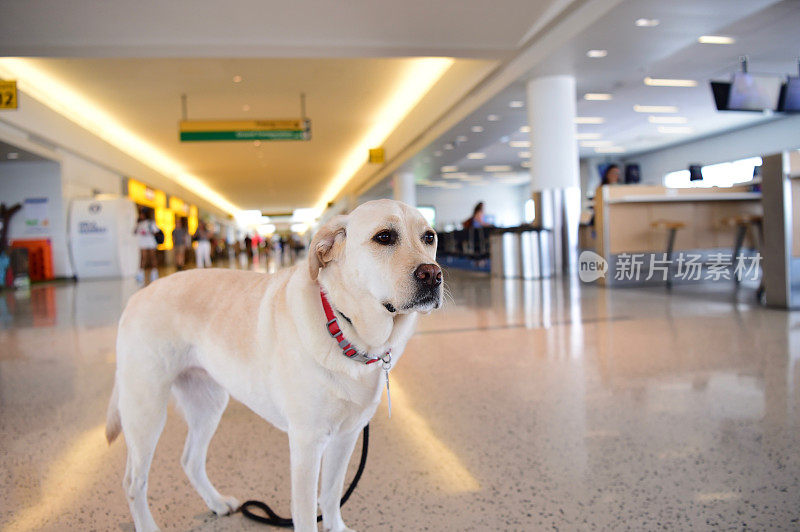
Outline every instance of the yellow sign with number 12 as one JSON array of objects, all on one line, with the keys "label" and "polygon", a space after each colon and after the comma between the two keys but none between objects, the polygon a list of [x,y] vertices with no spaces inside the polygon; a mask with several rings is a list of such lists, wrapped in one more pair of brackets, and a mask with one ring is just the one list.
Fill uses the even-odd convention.
[{"label": "yellow sign with number 12", "polygon": [[17,90],[16,81],[4,81],[0,80],[0,109],[17,109]]}]

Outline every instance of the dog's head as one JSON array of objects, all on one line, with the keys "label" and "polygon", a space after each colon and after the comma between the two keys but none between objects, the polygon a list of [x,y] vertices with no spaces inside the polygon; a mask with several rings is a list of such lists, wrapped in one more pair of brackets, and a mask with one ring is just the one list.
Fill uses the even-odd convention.
[{"label": "dog's head", "polygon": [[348,215],[335,217],[320,228],[311,242],[308,262],[312,279],[329,280],[351,293],[373,298],[391,313],[428,312],[442,305],[442,272],[436,261],[437,235],[418,210],[398,201],[378,200],[362,204]]}]

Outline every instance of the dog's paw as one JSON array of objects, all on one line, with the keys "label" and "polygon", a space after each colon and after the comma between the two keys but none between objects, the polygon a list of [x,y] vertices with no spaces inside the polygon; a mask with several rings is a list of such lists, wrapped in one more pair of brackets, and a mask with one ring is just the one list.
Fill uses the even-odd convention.
[{"label": "dog's paw", "polygon": [[236,498],[228,496],[229,497],[222,496],[219,500],[214,501],[208,506],[216,515],[227,515],[236,511],[241,505],[239,501]]}]

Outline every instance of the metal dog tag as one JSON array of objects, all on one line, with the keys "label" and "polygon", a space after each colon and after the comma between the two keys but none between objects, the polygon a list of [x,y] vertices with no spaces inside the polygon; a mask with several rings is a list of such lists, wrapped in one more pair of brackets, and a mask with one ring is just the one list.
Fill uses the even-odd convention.
[{"label": "metal dog tag", "polygon": [[391,418],[391,400],[390,391],[389,376],[389,372],[391,368],[391,351],[388,351],[382,358],[381,356],[382,365],[385,375],[386,389],[387,395],[388,417]]},{"label": "metal dog tag", "polygon": [[390,370],[386,369],[384,370],[385,374],[386,387],[387,397],[388,414],[389,420],[391,417],[391,398],[390,394],[389,375],[389,371]]}]

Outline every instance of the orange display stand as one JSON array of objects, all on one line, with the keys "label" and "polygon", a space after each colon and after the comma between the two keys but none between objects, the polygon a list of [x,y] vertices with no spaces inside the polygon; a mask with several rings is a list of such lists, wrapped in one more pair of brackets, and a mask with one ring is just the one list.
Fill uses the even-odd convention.
[{"label": "orange display stand", "polygon": [[11,241],[10,248],[25,248],[28,250],[29,264],[29,276],[31,281],[39,281],[50,280],[54,278],[53,270],[52,249],[49,239],[20,239]]}]

